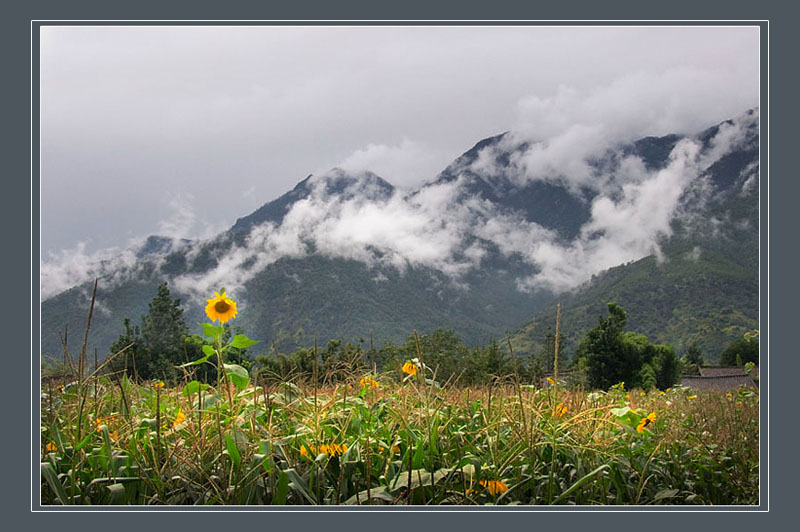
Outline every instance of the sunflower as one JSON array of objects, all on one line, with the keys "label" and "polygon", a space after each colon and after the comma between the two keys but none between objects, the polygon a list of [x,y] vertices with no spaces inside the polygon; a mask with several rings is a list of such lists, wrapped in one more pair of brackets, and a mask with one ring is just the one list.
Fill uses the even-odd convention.
[{"label": "sunflower", "polygon": [[406,362],[402,367],[402,371],[407,374],[412,375],[416,375],[417,373],[417,365],[411,362]]},{"label": "sunflower", "polygon": [[651,412],[650,414],[642,419],[637,427],[637,432],[641,434],[644,430],[647,427],[656,420],[656,416],[655,412]]},{"label": "sunflower", "polygon": [[227,297],[223,288],[220,293],[216,291],[214,292],[215,297],[207,300],[207,305],[205,309],[206,314],[212,322],[219,320],[222,324],[235,317],[237,313],[236,302]]},{"label": "sunflower", "polygon": [[181,409],[179,409],[176,415],[176,417],[173,423],[173,428],[177,428],[180,425],[185,422],[186,418],[185,414],[183,413]]},{"label": "sunflower", "polygon": [[366,388],[367,389],[374,389],[379,387],[379,383],[370,377],[368,376],[363,378],[362,378],[360,382],[361,386]]},{"label": "sunflower", "polygon": [[488,490],[491,495],[501,494],[508,491],[508,487],[503,481],[499,480],[485,480],[478,483]]}]

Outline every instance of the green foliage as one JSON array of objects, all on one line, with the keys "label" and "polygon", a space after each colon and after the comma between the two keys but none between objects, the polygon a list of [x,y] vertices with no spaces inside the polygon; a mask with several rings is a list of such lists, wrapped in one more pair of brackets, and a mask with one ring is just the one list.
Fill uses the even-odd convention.
[{"label": "green foliage", "polygon": [[755,339],[750,340],[743,338],[732,341],[721,354],[720,365],[725,366],[742,366],[746,363],[750,362],[758,364],[759,358],[759,342]]},{"label": "green foliage", "polygon": [[653,345],[645,335],[632,332],[622,332],[627,322],[627,312],[615,303],[609,302],[608,307],[609,316],[599,318],[598,325],[587,332],[576,353],[578,360],[585,360],[587,379],[590,386],[599,389],[608,389],[618,382],[627,382],[631,386],[639,386],[645,389],[657,388],[666,389],[678,381],[680,373],[678,358],[669,344]]}]

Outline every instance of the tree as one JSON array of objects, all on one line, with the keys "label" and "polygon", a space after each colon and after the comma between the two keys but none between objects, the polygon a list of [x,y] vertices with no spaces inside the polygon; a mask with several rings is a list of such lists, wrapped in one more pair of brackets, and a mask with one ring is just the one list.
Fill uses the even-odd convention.
[{"label": "tree", "polygon": [[704,356],[696,341],[693,341],[689,346],[681,361],[683,368],[683,372],[687,374],[699,375],[700,373],[699,368],[704,364]]},{"label": "tree", "polygon": [[657,387],[662,389],[673,385],[679,379],[679,363],[674,351],[668,344],[653,345],[644,335],[633,332],[623,332],[628,314],[616,303],[608,303],[609,317],[600,317],[598,326],[590,330],[583,339],[576,355],[578,360],[585,358],[588,381],[592,387],[606,389],[619,382],[624,381],[631,387],[640,386],[647,389]]},{"label": "tree", "polygon": [[185,344],[184,339],[188,332],[188,328],[183,318],[183,311],[180,307],[180,299],[171,299],[167,282],[158,285],[157,294],[149,304],[148,314],[142,317],[141,332],[141,338],[145,348],[149,353],[149,361],[148,374],[139,374],[144,378],[174,379],[177,375],[176,366],[181,364],[185,350]]},{"label": "tree", "polygon": [[720,359],[720,365],[725,366],[732,366],[737,365],[741,366],[748,362],[758,364],[759,356],[759,341],[753,338],[748,339],[744,338],[732,341],[721,354]]},{"label": "tree", "polygon": [[629,358],[631,354],[631,350],[624,347],[622,339],[622,332],[626,324],[627,314],[620,306],[613,302],[609,302],[607,306],[609,315],[605,317],[600,317],[598,325],[587,333],[578,349],[577,358],[586,357],[589,384],[594,388],[606,389],[621,381],[634,381],[634,375],[630,370]]},{"label": "tree", "polygon": [[[179,375],[176,366],[186,361],[187,349],[191,347],[185,340],[188,330],[184,321],[179,299],[172,300],[166,283],[162,283],[157,290],[157,294],[149,305],[148,314],[141,317],[141,327],[131,327],[130,319],[126,318],[124,322],[125,331],[111,347],[111,355],[128,345],[133,344],[125,354],[121,355],[112,363],[112,369],[126,368],[128,375],[146,380],[154,379],[174,380]],[[193,352],[191,356],[197,355]]]}]

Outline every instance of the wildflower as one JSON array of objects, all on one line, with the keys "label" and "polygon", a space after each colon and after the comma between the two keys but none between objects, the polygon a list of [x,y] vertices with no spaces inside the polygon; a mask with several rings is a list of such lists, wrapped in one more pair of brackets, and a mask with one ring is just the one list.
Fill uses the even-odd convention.
[{"label": "wildflower", "polygon": [[691,395],[687,397],[687,399],[692,400],[698,399],[696,395]]},{"label": "wildflower", "polygon": [[630,394],[625,393],[627,394],[625,394],[625,399],[628,400],[630,399]]},{"label": "wildflower", "polygon": [[726,394],[726,398],[730,400],[731,398],[732,400],[732,392],[731,394],[730,392]]},{"label": "wildflower", "polygon": [[668,388],[665,390],[668,394],[671,390],[671,388]]},{"label": "wildflower", "polygon": [[743,402],[741,401],[737,401],[736,405],[737,407],[741,407],[743,406]]},{"label": "wildflower", "polygon": [[562,417],[567,411],[567,406],[562,404],[564,403],[559,403],[556,407],[555,411],[555,415],[558,417]]},{"label": "wildflower", "polygon": [[379,383],[370,377],[365,377],[361,379],[360,384],[362,387],[366,387],[368,389],[374,389],[379,387]]},{"label": "wildflower", "polygon": [[640,396],[646,396],[646,392],[642,391],[641,393],[640,391]]},{"label": "wildflower", "polygon": [[184,413],[183,413],[181,409],[179,409],[176,415],[176,417],[173,423],[173,428],[175,428],[185,422],[186,417]]},{"label": "wildflower", "polygon": [[226,296],[224,289],[222,289],[221,293],[214,291],[215,297],[207,300],[207,305],[205,309],[206,314],[212,322],[219,320],[222,324],[235,317],[237,313],[236,302]]},{"label": "wildflower", "polygon": [[659,396],[664,396],[665,394],[665,392],[664,391],[660,391],[659,394]]},{"label": "wildflower", "polygon": [[406,362],[402,367],[402,371],[405,373],[409,375],[416,375],[418,370],[417,371],[417,366],[411,362]]},{"label": "wildflower", "polygon": [[547,382],[551,384],[551,385],[555,385],[555,380],[548,376],[549,377],[546,377]]},{"label": "wildflower", "polygon": [[165,385],[166,384],[162,381],[158,381],[154,384],[154,388],[159,389],[159,388],[163,388]]},{"label": "wildflower", "polygon": [[508,491],[508,487],[503,481],[499,480],[489,480],[485,481],[480,481],[479,484],[488,490],[491,495],[501,494]]},{"label": "wildflower", "polygon": [[57,450],[57,446],[55,442],[56,441],[50,441],[45,447],[45,451],[48,452],[53,452]]},{"label": "wildflower", "polygon": [[620,381],[620,389],[623,390],[624,390],[624,384],[625,384],[623,380],[621,383]]},{"label": "wildflower", "polygon": [[313,454],[325,454],[329,456],[339,456],[345,453],[348,449],[347,444],[323,444],[316,447],[311,446],[309,447],[305,445],[301,446],[300,451],[301,456],[307,457]]},{"label": "wildflower", "polygon": [[656,416],[655,412],[651,412],[650,414],[642,419],[637,427],[637,432],[641,434],[644,430],[647,427],[656,420]]}]

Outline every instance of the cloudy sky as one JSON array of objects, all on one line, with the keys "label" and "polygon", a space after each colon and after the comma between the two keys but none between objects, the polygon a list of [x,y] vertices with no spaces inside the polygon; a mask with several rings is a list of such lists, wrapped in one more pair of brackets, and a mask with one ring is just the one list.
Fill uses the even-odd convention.
[{"label": "cloudy sky", "polygon": [[95,258],[149,234],[194,238],[210,237],[291,188],[310,173],[320,174],[335,166],[351,171],[370,169],[399,187],[412,188],[427,181],[480,139],[511,129],[520,138],[542,141],[545,150],[523,161],[527,172],[558,169],[580,180],[583,159],[612,144],[665,133],[692,133],[758,105],[758,28],[742,27],[257,27],[43,27],[41,62],[41,245],[44,264],[66,266]]}]

